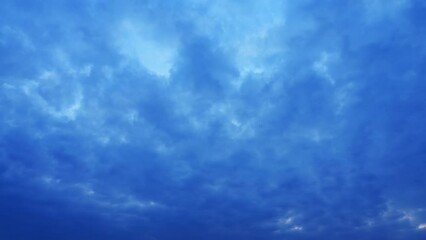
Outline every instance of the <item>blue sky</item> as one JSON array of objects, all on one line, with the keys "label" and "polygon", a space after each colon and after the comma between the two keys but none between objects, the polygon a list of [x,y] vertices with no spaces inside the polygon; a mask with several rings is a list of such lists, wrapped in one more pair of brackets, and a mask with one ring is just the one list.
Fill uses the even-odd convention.
[{"label": "blue sky", "polygon": [[255,240],[426,239],[426,16],[426,4],[420,0],[365,0],[351,1],[329,0],[281,0],[246,1],[226,0],[139,1],[61,0],[3,0],[0,7],[0,239],[5,240],[87,240],[141,240],[236,239]]}]

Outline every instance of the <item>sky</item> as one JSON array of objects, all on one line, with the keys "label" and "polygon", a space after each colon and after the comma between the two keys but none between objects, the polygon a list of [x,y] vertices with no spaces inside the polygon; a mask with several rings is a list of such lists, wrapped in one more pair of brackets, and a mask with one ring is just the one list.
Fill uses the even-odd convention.
[{"label": "sky", "polygon": [[421,0],[179,0],[1,0],[0,8],[0,240],[199,240],[378,240],[426,240],[426,3]]}]

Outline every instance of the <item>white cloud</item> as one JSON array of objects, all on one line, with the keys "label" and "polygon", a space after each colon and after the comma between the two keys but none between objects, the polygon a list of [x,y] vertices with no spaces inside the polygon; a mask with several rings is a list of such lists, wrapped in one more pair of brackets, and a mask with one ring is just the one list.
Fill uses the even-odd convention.
[{"label": "white cloud", "polygon": [[417,229],[421,230],[426,229],[426,223],[422,223],[424,224],[419,224],[417,228]]},{"label": "white cloud", "polygon": [[[193,17],[197,19],[196,23],[198,31],[214,40],[227,54],[233,58],[239,71],[243,77],[247,75],[256,74],[264,75],[265,74],[273,74],[275,66],[268,62],[267,59],[284,51],[278,40],[274,38],[273,31],[285,25],[285,19],[283,13],[283,5],[274,1],[248,1],[241,5],[238,3],[227,1],[216,1],[212,2],[208,2],[208,6],[203,6],[208,10]],[[236,82],[236,86],[240,85]]]},{"label": "white cloud", "polygon": [[80,190],[83,195],[90,196],[94,196],[96,193],[94,189],[88,184],[81,183],[83,184],[76,184],[75,187]]},{"label": "white cloud", "polygon": [[105,194],[101,189],[96,189],[89,183],[85,182],[71,183],[67,183],[63,182],[59,179],[48,175],[43,175],[40,179],[44,186],[52,191],[63,192],[67,192],[72,191],[76,201],[83,203],[93,204],[99,207],[112,210],[121,212],[129,210],[145,210],[155,208],[163,207],[163,205],[155,201],[151,200],[143,200],[136,197],[130,194],[116,193]]},{"label": "white cloud", "polygon": [[42,72],[39,78],[39,79],[44,80],[49,80],[54,79],[58,77],[58,74],[54,71],[50,70],[46,70]]},{"label": "white cloud", "polygon": [[77,91],[76,95],[72,103],[69,105],[63,108],[58,111],[53,111],[51,112],[55,117],[60,118],[65,118],[70,120],[74,120],[77,116],[78,113],[81,108],[83,99],[83,96],[81,92],[79,91]]},{"label": "white cloud", "polygon": [[87,192],[83,192],[88,198],[89,196],[91,201],[101,207],[108,208],[112,210],[124,211],[129,210],[145,210],[162,207],[163,205],[155,201],[149,200],[142,200],[135,197],[131,195],[125,195],[121,194],[104,196],[105,197],[98,197],[93,194],[87,194]]},{"label": "white cloud", "polygon": [[61,183],[61,180],[57,178],[50,176],[46,175],[46,176],[41,177],[41,181],[47,185],[56,185]]},{"label": "white cloud", "polygon": [[319,58],[319,59],[316,60],[313,65],[313,68],[317,73],[318,74],[323,77],[332,85],[336,84],[335,83],[335,79],[332,76],[329,71],[329,67],[331,59],[330,60],[331,56],[330,53],[326,52],[323,52]]},{"label": "white cloud", "polygon": [[341,114],[344,110],[346,108],[350,105],[354,103],[357,99],[355,96],[356,85],[352,82],[351,82],[344,85],[335,91],[335,101],[334,99],[336,106],[336,114]]},{"label": "white cloud", "polygon": [[123,55],[131,59],[135,60],[150,72],[162,77],[168,78],[169,76],[175,60],[177,49],[176,42],[172,40],[168,37],[167,41],[161,39],[161,36],[158,36],[149,25],[141,22],[134,22],[129,20],[125,20],[120,24],[115,41],[119,52]]},{"label": "white cloud", "polygon": [[415,219],[416,218],[412,215],[414,214],[412,214],[407,211],[401,211],[402,216],[401,216],[400,220],[403,221],[413,222]]},{"label": "white cloud", "polygon": [[[27,82],[20,86],[21,89],[26,96],[31,99],[32,103],[36,105],[41,110],[55,118],[65,120],[75,120],[81,110],[84,98],[82,90],[80,86],[74,86],[75,90],[64,91],[65,95],[60,95],[60,98],[53,98],[49,95],[55,95],[57,91],[63,90],[67,85],[62,85],[60,76],[57,72],[45,70],[41,73],[37,80],[32,80]],[[43,90],[49,92],[43,94]]]},{"label": "white cloud", "polygon": [[297,216],[289,216],[287,217],[283,217],[278,219],[276,223],[278,230],[274,231],[277,233],[281,233],[283,231],[297,232],[305,230],[304,229],[304,227],[295,223]]},{"label": "white cloud", "polygon": [[301,226],[295,226],[291,228],[290,231],[303,231],[304,228]]},{"label": "white cloud", "polygon": [[121,206],[127,208],[132,208],[143,209],[152,208],[160,206],[160,204],[154,201],[144,201],[137,199],[133,197],[129,197]]},{"label": "white cloud", "polygon": [[286,218],[281,218],[278,220],[278,224],[281,225],[288,225],[292,223],[294,219],[293,217],[288,217]]},{"label": "white cloud", "polygon": [[34,97],[37,101],[43,110],[55,118],[59,119],[70,120],[75,120],[82,106],[83,99],[84,97],[81,91],[76,91],[73,98],[71,103],[67,105],[63,106],[58,109],[53,106],[43,98],[42,97],[38,95],[34,95]]}]

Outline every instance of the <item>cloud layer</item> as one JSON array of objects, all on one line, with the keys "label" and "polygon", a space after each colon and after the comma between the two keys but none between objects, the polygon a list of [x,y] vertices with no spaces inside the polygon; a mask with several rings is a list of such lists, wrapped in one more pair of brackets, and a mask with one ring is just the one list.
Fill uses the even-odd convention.
[{"label": "cloud layer", "polygon": [[278,239],[424,239],[426,235],[426,137],[426,84],[424,80],[426,59],[425,3],[416,0],[334,1],[209,1],[199,0],[171,1],[30,1],[6,1],[0,7],[0,223],[0,238],[7,240],[36,239],[138,239],[157,240],[180,239]]}]

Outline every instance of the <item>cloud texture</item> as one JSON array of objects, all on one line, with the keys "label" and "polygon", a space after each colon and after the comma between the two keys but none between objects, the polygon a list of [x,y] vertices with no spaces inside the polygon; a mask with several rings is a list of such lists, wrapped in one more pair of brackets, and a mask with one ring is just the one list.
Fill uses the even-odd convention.
[{"label": "cloud texture", "polygon": [[187,0],[181,1],[100,1],[96,0],[54,1],[4,0],[0,7],[0,198],[0,238],[5,240],[44,239],[166,240],[187,239],[307,240],[320,239],[426,239],[426,82],[424,78],[426,61],[426,4],[419,0],[321,1],[306,0],[226,1]]}]

